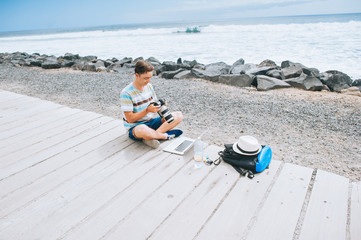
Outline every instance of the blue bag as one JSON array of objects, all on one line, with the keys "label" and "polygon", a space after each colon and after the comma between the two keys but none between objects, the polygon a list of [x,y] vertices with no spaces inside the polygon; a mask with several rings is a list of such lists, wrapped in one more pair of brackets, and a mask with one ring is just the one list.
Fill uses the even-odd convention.
[{"label": "blue bag", "polygon": [[269,165],[271,161],[272,156],[272,152],[270,146],[262,145],[261,151],[256,155],[249,156],[240,154],[234,151],[231,144],[225,144],[225,150],[219,153],[221,159],[232,166],[233,168],[243,176],[248,176],[249,178],[253,178],[255,173],[259,173],[265,170]]}]

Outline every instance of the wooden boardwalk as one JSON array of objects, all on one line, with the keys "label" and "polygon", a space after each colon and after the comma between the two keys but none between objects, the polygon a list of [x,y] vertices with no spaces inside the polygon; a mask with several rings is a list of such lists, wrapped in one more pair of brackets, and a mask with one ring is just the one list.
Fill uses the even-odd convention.
[{"label": "wooden boardwalk", "polygon": [[[71,108],[35,98],[0,90],[0,239],[8,240],[25,239],[159,239],[163,240],[212,239],[306,239],[350,239],[361,240],[361,183],[351,183],[347,178],[326,172],[273,160],[269,169],[251,180],[243,177],[226,164],[195,169],[192,160],[192,151],[182,157],[161,151],[167,141],[159,149],[154,150],[142,144],[128,139],[121,121],[93,113]],[[208,146],[206,150],[211,159],[215,159],[220,148],[215,146]]]}]

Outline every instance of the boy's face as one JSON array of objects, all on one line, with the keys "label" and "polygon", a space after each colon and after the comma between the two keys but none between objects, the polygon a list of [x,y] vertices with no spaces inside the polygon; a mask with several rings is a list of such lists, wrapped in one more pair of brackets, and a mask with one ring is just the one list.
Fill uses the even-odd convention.
[{"label": "boy's face", "polygon": [[148,72],[141,74],[136,73],[135,75],[137,80],[140,85],[145,86],[149,83],[152,76],[153,76],[153,72],[151,71],[152,72]]}]

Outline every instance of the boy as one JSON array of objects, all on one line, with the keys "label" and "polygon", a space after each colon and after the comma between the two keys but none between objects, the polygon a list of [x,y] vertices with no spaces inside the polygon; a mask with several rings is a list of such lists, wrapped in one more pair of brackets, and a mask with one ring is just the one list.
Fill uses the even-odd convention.
[{"label": "boy", "polygon": [[138,60],[135,66],[135,80],[126,87],[123,90],[121,94],[121,108],[123,116],[124,125],[129,131],[129,137],[132,139],[137,141],[142,140],[147,145],[156,149],[160,144],[158,139],[163,139],[165,140],[180,136],[183,132],[180,130],[171,130],[183,120],[183,116],[181,112],[172,112],[174,120],[170,123],[169,123],[157,115],[160,107],[153,104],[157,99],[155,92],[150,82],[150,80],[153,75],[154,67],[147,62],[142,60]]}]

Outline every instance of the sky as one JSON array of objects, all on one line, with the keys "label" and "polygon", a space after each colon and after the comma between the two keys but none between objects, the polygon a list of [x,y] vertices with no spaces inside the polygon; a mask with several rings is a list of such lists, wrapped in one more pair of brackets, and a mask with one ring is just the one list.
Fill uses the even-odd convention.
[{"label": "sky", "polygon": [[223,20],[237,18],[246,18],[276,16],[311,15],[326,14],[357,13],[361,13],[361,0],[151,0],[62,0],[58,1],[42,0],[0,0],[0,32],[31,30],[69,28],[124,24],[155,23],[170,22],[185,22],[215,20]]}]

